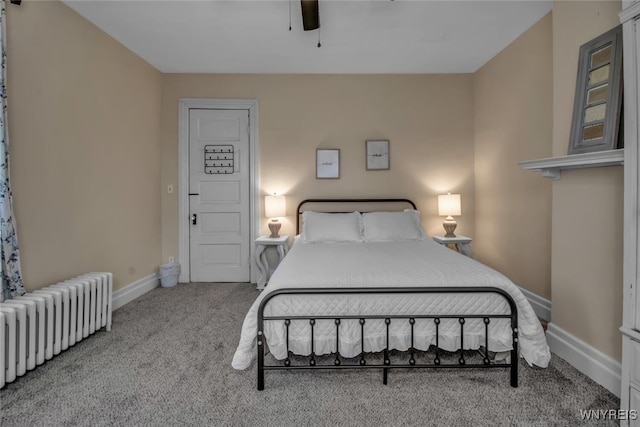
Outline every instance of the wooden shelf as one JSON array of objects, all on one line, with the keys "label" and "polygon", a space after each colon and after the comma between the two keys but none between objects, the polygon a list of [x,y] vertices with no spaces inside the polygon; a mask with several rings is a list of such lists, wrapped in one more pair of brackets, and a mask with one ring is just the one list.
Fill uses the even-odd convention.
[{"label": "wooden shelf", "polygon": [[565,169],[589,168],[624,165],[624,149],[617,149],[590,153],[579,154],[548,158],[519,162],[518,165],[525,169],[541,173],[542,176],[558,181],[561,177],[561,171]]}]

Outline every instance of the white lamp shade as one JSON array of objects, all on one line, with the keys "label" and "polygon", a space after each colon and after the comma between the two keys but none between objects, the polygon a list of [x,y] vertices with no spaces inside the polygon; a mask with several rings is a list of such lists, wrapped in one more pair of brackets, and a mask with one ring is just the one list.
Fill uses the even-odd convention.
[{"label": "white lamp shade", "polygon": [[461,201],[460,194],[449,194],[445,195],[438,195],[438,211],[440,216],[457,216],[461,215]]},{"label": "white lamp shade", "polygon": [[282,217],[286,216],[286,202],[284,196],[279,196],[274,195],[270,196],[265,196],[265,216],[268,218],[275,218]]}]

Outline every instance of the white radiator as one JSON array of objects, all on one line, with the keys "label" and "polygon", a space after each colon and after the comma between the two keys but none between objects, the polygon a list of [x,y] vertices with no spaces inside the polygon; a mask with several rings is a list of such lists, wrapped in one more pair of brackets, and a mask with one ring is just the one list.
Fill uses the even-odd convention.
[{"label": "white radiator", "polygon": [[112,273],[88,273],[0,303],[0,388],[46,361],[105,326],[107,332],[111,330],[112,302]]}]

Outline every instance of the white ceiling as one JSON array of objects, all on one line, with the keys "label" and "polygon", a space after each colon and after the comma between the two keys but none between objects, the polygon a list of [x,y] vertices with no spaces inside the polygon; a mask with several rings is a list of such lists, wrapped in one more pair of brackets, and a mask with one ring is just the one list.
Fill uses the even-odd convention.
[{"label": "white ceiling", "polygon": [[[199,0],[63,0],[67,5],[162,72],[171,73],[461,73],[474,72],[552,9],[551,1],[541,0],[466,1],[394,0],[319,0],[321,26],[320,33],[322,47],[317,47],[318,31],[302,31],[300,0]],[[289,31],[289,9],[293,28]]]}]

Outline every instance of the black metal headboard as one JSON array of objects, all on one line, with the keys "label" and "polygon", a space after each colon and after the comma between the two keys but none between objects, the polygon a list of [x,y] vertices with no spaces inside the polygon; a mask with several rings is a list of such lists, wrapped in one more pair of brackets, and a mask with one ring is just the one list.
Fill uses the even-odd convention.
[{"label": "black metal headboard", "polygon": [[[412,209],[416,209],[416,206],[414,202],[408,199],[398,198],[389,198],[387,199],[307,199],[300,202],[297,208],[296,219],[296,234],[300,234],[300,228],[301,214],[305,211],[304,206],[308,204],[319,204],[332,205],[335,207],[348,205],[350,206],[359,205],[363,207],[369,204],[372,206],[386,204],[397,204],[400,206],[405,205],[406,209],[409,205]],[[348,211],[336,209],[338,210],[324,208],[326,209],[312,209],[315,211],[335,213],[344,213]],[[367,212],[370,210],[357,208],[349,211],[352,212],[356,210],[362,212]]]}]

